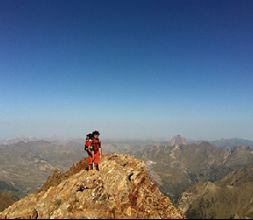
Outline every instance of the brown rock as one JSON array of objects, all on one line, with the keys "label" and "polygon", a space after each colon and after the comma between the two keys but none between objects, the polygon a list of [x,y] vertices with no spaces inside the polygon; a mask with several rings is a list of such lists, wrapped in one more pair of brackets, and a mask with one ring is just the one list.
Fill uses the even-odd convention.
[{"label": "brown rock", "polygon": [[[39,193],[31,194],[23,199],[15,203],[0,214],[0,218],[31,218],[35,219],[38,218],[184,218],[182,212],[173,206],[169,198],[162,194],[150,178],[143,162],[127,155],[121,155],[113,154],[104,157],[100,167],[100,171],[90,171],[82,170],[79,166],[67,175],[57,173],[55,175],[56,182],[50,180]],[[65,179],[61,177],[65,175]]]}]

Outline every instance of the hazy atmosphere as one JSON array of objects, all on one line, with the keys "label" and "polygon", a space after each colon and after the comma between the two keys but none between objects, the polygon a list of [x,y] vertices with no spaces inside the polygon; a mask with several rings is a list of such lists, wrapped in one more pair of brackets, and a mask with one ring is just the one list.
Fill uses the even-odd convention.
[{"label": "hazy atmosphere", "polygon": [[146,138],[153,139],[166,138],[179,133],[189,138],[197,139],[240,138],[253,139],[253,74],[253,40],[253,1],[182,1],[38,1],[18,1],[0,1],[0,139],[22,136],[50,137],[55,135],[59,137],[81,137],[90,130],[99,129],[103,138]]}]

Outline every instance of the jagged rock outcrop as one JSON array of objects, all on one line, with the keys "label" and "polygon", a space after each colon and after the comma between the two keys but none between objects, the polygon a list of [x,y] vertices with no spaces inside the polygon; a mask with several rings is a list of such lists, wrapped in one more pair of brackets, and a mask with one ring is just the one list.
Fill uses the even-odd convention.
[{"label": "jagged rock outcrop", "polygon": [[184,138],[184,137],[180,135],[175,135],[177,136],[173,136],[170,140],[170,145],[173,146],[179,146],[186,145],[187,143],[186,138]]},{"label": "jagged rock outcrop", "polygon": [[121,155],[113,154],[104,157],[100,167],[101,171],[90,171],[82,170],[67,177],[63,178],[61,182],[50,182],[42,189],[37,193],[31,194],[12,205],[0,214],[0,218],[84,218],[185,218],[181,211],[173,206],[169,198],[162,194],[155,183],[150,178],[144,163],[128,155]]},{"label": "jagged rock outcrop", "polygon": [[61,182],[65,180],[84,169],[84,168],[88,166],[88,163],[87,158],[86,160],[82,160],[73,165],[69,170],[64,173],[63,173],[59,170],[58,169],[53,172],[53,175],[49,176],[47,180],[38,191],[39,192],[48,190],[51,186],[56,186],[61,183]]}]

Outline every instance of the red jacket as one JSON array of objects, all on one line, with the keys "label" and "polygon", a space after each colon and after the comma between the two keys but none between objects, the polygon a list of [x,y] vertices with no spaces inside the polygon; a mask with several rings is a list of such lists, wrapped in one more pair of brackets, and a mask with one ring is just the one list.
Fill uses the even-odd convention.
[{"label": "red jacket", "polygon": [[98,148],[101,148],[101,140],[100,142],[99,138],[93,138],[92,141],[92,145],[95,153],[96,152],[100,149]]}]

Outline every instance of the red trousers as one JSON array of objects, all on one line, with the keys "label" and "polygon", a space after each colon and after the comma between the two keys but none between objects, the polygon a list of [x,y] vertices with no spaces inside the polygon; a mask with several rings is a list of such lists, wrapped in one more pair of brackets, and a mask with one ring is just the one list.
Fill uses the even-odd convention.
[{"label": "red trousers", "polygon": [[100,153],[101,152],[97,151],[95,152],[94,153],[94,159],[92,158],[92,154],[90,153],[88,153],[88,164],[91,165],[92,165],[93,161],[95,165],[100,163]]}]

